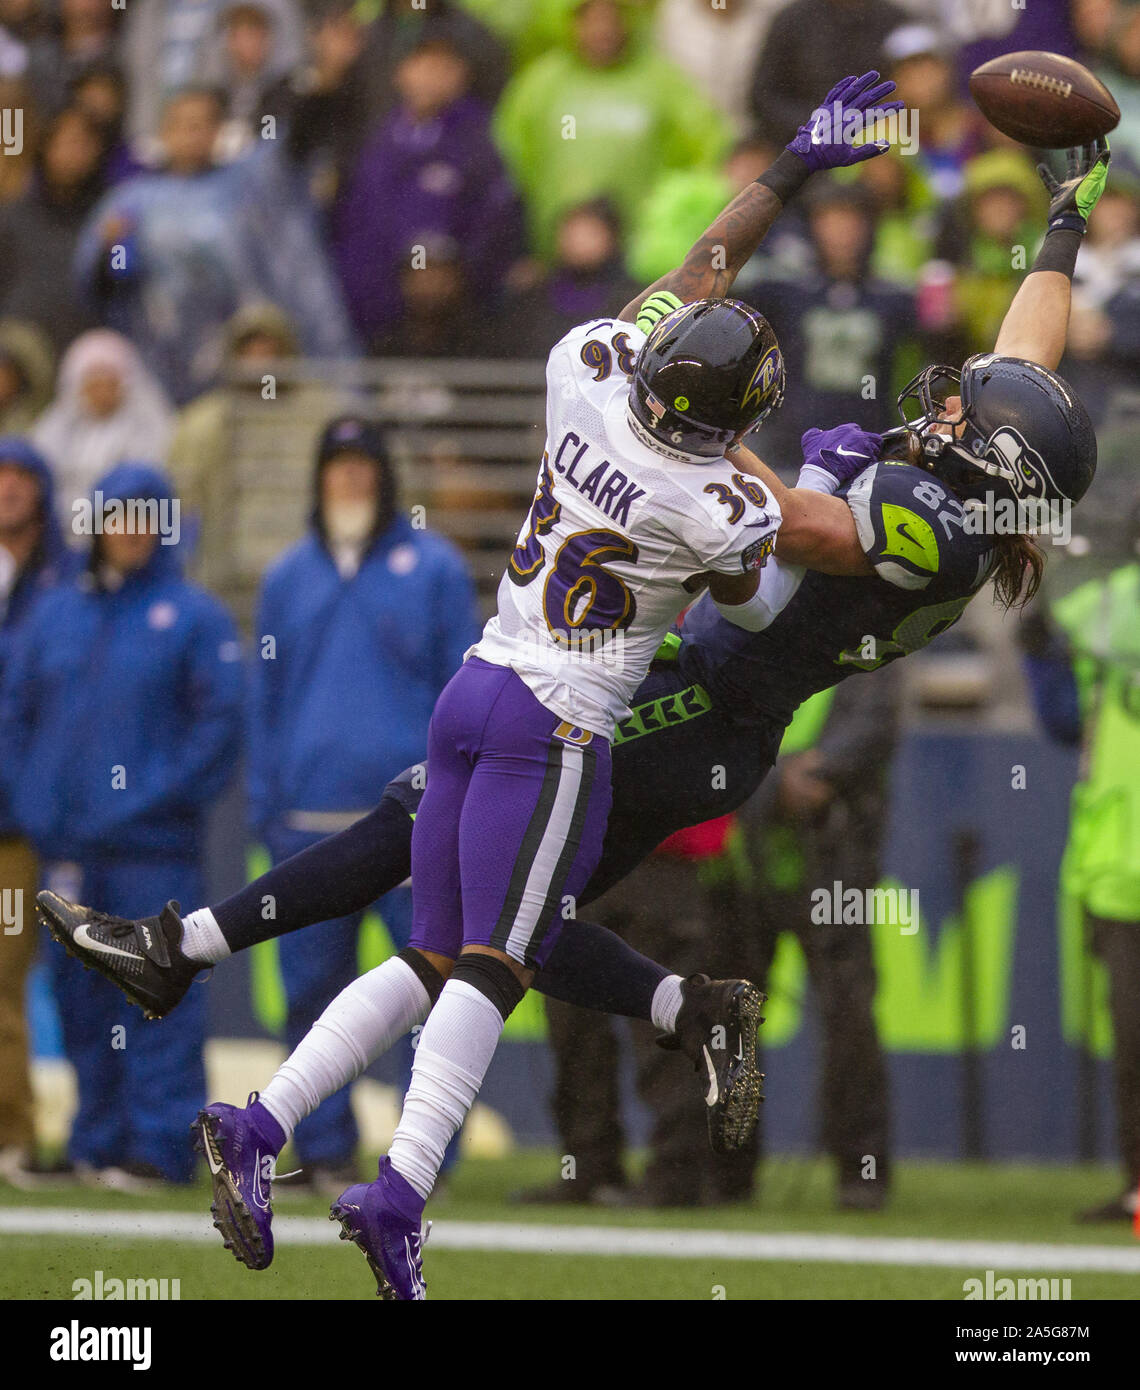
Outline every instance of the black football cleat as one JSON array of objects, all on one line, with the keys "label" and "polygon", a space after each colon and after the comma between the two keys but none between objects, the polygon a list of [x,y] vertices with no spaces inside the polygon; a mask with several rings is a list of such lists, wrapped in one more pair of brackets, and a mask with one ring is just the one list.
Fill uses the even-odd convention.
[{"label": "black football cleat", "polygon": [[703,1078],[710,1144],[714,1152],[727,1153],[741,1148],[751,1139],[757,1123],[764,1079],[757,1066],[757,1031],[763,1020],[760,1012],[766,997],[756,986],[745,980],[711,980],[707,975],[693,975],[682,984],[683,1002],[676,1019],[675,1033],[657,1039],[664,1048],[683,1051]]},{"label": "black football cleat", "polygon": [[115,984],[150,1019],[161,1019],[178,1005],[196,976],[208,967],[183,955],[179,946],[183,932],[178,903],[171,901],[156,918],[124,919],[71,902],[48,890],[37,894],[37,912],[49,932],[71,955]]}]

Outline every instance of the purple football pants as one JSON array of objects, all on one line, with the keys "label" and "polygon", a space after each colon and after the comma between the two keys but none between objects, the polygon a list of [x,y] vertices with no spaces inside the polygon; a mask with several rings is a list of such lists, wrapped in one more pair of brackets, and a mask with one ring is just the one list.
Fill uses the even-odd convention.
[{"label": "purple football pants", "polygon": [[463,945],[491,946],[533,969],[541,968],[599,860],[611,801],[611,746],[604,738],[570,725],[542,705],[513,670],[470,657],[448,684],[435,706],[427,741],[431,776],[416,815],[412,839],[413,915],[412,946],[454,959]]}]

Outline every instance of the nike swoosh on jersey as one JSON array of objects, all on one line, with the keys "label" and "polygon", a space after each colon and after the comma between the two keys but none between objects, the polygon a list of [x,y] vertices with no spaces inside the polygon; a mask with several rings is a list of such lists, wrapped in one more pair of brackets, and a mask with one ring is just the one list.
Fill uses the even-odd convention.
[{"label": "nike swoosh on jersey", "polygon": [[89,924],[82,924],[73,932],[73,941],[88,949],[104,954],[122,957],[140,962],[145,961],[145,957],[141,954],[114,947],[96,940],[90,936]]}]

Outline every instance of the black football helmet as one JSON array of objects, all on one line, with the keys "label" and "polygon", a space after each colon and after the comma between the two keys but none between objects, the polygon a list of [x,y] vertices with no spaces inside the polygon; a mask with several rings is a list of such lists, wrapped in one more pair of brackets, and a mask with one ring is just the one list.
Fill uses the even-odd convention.
[{"label": "black football helmet", "polygon": [[[905,427],[888,433],[917,436],[925,465],[963,500],[1051,503],[1076,503],[1088,489],[1096,470],[1097,452],[1095,433],[1088,413],[1067,382],[1051,370],[1026,360],[987,353],[971,356],[959,371],[945,366],[929,366],[906,385],[897,402]],[[960,395],[962,409],[951,418],[944,418],[946,398]]]},{"label": "black football helmet", "polygon": [[735,435],[753,428],[783,401],[785,370],[777,339],[767,319],[752,307],[733,299],[703,299],[682,306],[657,323],[635,360],[629,393],[628,416],[635,434],[654,451],[686,461],[720,458]]}]

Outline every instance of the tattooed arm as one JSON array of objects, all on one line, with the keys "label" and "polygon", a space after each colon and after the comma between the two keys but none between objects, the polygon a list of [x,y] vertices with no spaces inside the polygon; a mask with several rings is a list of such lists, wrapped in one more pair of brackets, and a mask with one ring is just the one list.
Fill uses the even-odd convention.
[{"label": "tattooed arm", "polygon": [[689,251],[681,265],[658,279],[620,312],[619,319],[635,323],[645,300],[655,293],[668,291],[683,303],[705,298],[717,298],[726,296],[739,272],[752,256],[784,207],[770,187],[755,181],[744,189],[724,210]]},{"label": "tattooed arm", "polygon": [[618,317],[625,322],[636,322],[646,300],[659,293],[663,298],[649,317],[655,322],[674,308],[670,296],[683,304],[699,299],[724,297],[767,233],[788,200],[813,172],[855,164],[885,151],[889,144],[881,139],[855,145],[853,128],[899,108],[902,102],[882,100],[894,90],[894,82],[879,82],[879,73],[871,71],[858,78],[848,77],[834,87],[771,168],[762,177],[739,193],[689,251],[682,265],[657,280],[623,309]]}]

